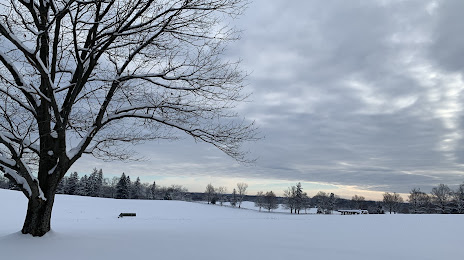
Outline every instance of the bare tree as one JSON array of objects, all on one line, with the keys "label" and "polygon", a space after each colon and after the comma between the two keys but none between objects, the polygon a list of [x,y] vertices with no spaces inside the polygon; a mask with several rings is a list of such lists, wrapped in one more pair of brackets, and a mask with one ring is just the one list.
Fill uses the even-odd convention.
[{"label": "bare tree", "polygon": [[271,191],[269,192],[267,192],[264,197],[264,202],[263,207],[269,211],[269,212],[274,209],[277,209],[279,206],[278,202],[277,204],[277,199],[275,194]]},{"label": "bare tree", "polygon": [[451,198],[452,193],[451,189],[446,185],[444,184],[439,184],[438,186],[433,188],[431,194],[432,198],[432,202],[435,207],[437,212],[444,214],[444,213],[448,213],[450,209],[450,205],[449,205]]},{"label": "bare tree", "polygon": [[459,185],[456,191],[452,192],[452,199],[454,206],[455,209],[457,213],[462,214],[464,213],[464,183]]},{"label": "bare tree", "polygon": [[40,237],[50,230],[50,220],[57,185],[70,167],[85,153],[104,159],[128,159],[132,153],[125,145],[163,138],[175,139],[180,134],[186,134],[198,141],[209,143],[239,161],[247,161],[239,146],[245,141],[255,139],[255,127],[239,119],[231,109],[247,97],[242,93],[244,73],[239,70],[237,63],[225,61],[222,57],[225,45],[236,38],[236,32],[223,22],[226,17],[235,17],[243,11],[246,2],[242,0],[168,0],[164,1],[108,0],[81,1],[71,0],[4,0],[0,6],[0,112],[0,168],[11,181],[18,185],[29,200],[27,213],[22,232]]},{"label": "bare tree", "polygon": [[397,213],[399,209],[399,205],[404,202],[403,201],[402,197],[397,193],[389,193],[387,192],[383,194],[383,200],[384,204],[388,209],[391,215],[392,212]]},{"label": "bare tree", "polygon": [[222,207],[223,205],[224,201],[225,203],[226,195],[225,195],[227,192],[227,187],[223,186],[221,186],[216,189],[216,194],[219,202]]},{"label": "bare tree", "polygon": [[293,211],[294,209],[296,214],[297,201],[296,196],[296,187],[294,186],[292,186],[284,190],[284,200],[283,204],[284,208],[289,209],[290,209],[290,213],[293,214]]},{"label": "bare tree", "polygon": [[208,184],[206,187],[205,194],[204,192],[205,198],[205,199],[209,205],[211,203],[215,204],[215,202],[214,200],[216,195],[216,191],[212,184]]},{"label": "bare tree", "polygon": [[295,186],[291,186],[286,190],[284,190],[284,197],[285,199],[283,204],[285,208],[290,209],[291,215],[292,213],[299,214],[300,210],[304,208],[305,196],[307,197],[307,194],[303,192],[302,186],[300,182]]},{"label": "bare tree", "polygon": [[336,200],[337,202],[338,197],[333,193],[328,194],[328,193],[321,191],[320,191],[312,198],[316,200],[317,212],[321,214],[332,214],[332,212],[335,208]]},{"label": "bare tree", "polygon": [[362,208],[364,201],[365,203],[365,198],[362,196],[355,195],[352,197],[352,201],[354,205],[355,209],[360,209]]},{"label": "bare tree", "polygon": [[302,195],[302,207],[305,211],[305,213],[307,213],[307,209],[310,209],[311,207],[311,200],[307,193],[305,191]]},{"label": "bare tree", "polygon": [[261,208],[264,207],[264,195],[263,191],[259,191],[256,196],[255,203],[255,207],[258,207],[259,209],[260,212],[261,210]]},{"label": "bare tree", "polygon": [[416,214],[427,213],[429,212],[430,199],[429,195],[421,191],[420,192],[420,188],[414,188],[410,191],[410,196],[409,194],[408,199],[412,213]]},{"label": "bare tree", "polygon": [[165,198],[167,193],[167,198],[168,196],[170,200],[186,200],[186,194],[188,191],[188,189],[187,188],[182,186],[183,185],[172,185],[169,187],[165,187]]},{"label": "bare tree", "polygon": [[237,183],[238,198],[237,203],[238,203],[238,207],[240,208],[243,200],[246,194],[246,191],[249,185],[243,182],[239,182],[241,183]]}]

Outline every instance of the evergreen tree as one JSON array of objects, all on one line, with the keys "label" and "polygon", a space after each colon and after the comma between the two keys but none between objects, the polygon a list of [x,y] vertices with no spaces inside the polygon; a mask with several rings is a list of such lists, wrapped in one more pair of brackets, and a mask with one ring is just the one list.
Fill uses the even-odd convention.
[{"label": "evergreen tree", "polygon": [[64,194],[65,192],[65,188],[68,177],[66,175],[59,183],[57,189],[57,193],[60,194]]},{"label": "evergreen tree", "polygon": [[101,169],[99,170],[98,170],[95,168],[94,168],[92,173],[89,177],[88,182],[89,188],[89,192],[88,196],[96,197],[100,197],[102,193],[103,179],[103,174]]},{"label": "evergreen tree", "polygon": [[234,187],[232,194],[231,193],[230,204],[231,206],[236,207],[237,203],[237,193],[235,188]]},{"label": "evergreen tree", "polygon": [[303,207],[303,193],[301,183],[299,182],[296,187],[295,192],[295,214],[300,214],[300,211]]},{"label": "evergreen tree", "polygon": [[332,210],[333,211],[335,210],[335,206],[337,198],[334,194],[335,193],[330,193],[329,197],[328,208],[329,212],[327,213],[332,214]]},{"label": "evergreen tree", "polygon": [[65,187],[65,194],[73,195],[78,193],[77,192],[79,184],[79,180],[78,173],[76,172],[72,173],[71,174],[67,180]]},{"label": "evergreen tree", "polygon": [[77,195],[85,196],[89,196],[91,189],[91,187],[89,179],[87,175],[85,175],[80,179],[78,188],[77,193]]},{"label": "evergreen tree", "polygon": [[127,178],[124,173],[123,173],[119,180],[119,181],[116,186],[116,199],[128,199],[129,197],[129,187],[127,181],[131,179]]},{"label": "evergreen tree", "polygon": [[135,181],[131,190],[132,196],[131,194],[131,199],[142,199],[142,185],[138,176],[136,180],[137,181]]},{"label": "evergreen tree", "polygon": [[132,183],[129,175],[128,177],[127,175],[126,179],[126,183],[127,187],[128,197],[126,198],[131,199],[132,193],[132,186],[133,188]]},{"label": "evergreen tree", "polygon": [[150,199],[155,199],[157,198],[156,193],[157,195],[156,185],[156,181],[154,181],[152,185],[151,185],[149,189],[150,191]]}]

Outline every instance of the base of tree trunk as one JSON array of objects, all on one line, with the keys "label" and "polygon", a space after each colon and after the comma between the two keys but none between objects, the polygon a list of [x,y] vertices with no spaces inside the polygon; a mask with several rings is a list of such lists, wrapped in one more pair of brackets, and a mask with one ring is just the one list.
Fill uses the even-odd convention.
[{"label": "base of tree trunk", "polygon": [[35,199],[31,199],[29,200],[27,212],[24,224],[21,232],[24,234],[30,234],[33,236],[38,236],[40,237],[46,234],[51,228],[51,217],[53,202],[53,198],[46,201],[37,198]]}]

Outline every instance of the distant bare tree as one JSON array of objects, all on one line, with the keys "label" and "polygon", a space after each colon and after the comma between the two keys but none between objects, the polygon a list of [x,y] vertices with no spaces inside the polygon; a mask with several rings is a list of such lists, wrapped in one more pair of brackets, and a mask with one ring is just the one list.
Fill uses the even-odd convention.
[{"label": "distant bare tree", "polygon": [[183,201],[186,200],[186,194],[188,191],[189,190],[185,187],[181,185],[174,185],[174,184],[167,188],[167,190],[170,194],[170,198],[173,200],[179,200]]},{"label": "distant bare tree", "polygon": [[223,54],[226,43],[237,39],[236,33],[224,21],[225,17],[235,17],[243,12],[246,0],[151,0],[147,1],[129,0],[94,0],[90,1],[72,0],[3,0],[0,6],[0,168],[11,181],[18,185],[29,201],[26,217],[22,232],[40,237],[50,230],[50,221],[56,190],[59,182],[74,163],[85,153],[103,159],[129,159],[132,153],[126,146],[148,140],[177,139],[176,133],[187,135],[198,141],[210,144],[239,161],[248,161],[239,146],[245,141],[255,139],[255,127],[239,118],[232,109],[248,96],[242,92],[244,73],[239,70],[237,63],[225,60]]},{"label": "distant bare tree", "polygon": [[316,205],[318,209],[318,213],[323,214],[332,214],[332,211],[335,210],[335,205],[338,198],[334,193],[329,193],[331,194],[325,193],[327,192],[320,191],[312,198],[315,199],[317,204]]},{"label": "distant bare tree", "polygon": [[261,208],[264,207],[264,195],[263,191],[259,191],[256,196],[255,203],[255,207],[258,207],[259,209],[260,212],[261,210]]},{"label": "distant bare tree", "polygon": [[464,213],[464,183],[459,185],[456,191],[452,192],[452,201],[454,205],[454,207],[457,213],[462,214]]},{"label": "distant bare tree", "polygon": [[241,204],[246,194],[246,191],[249,185],[243,182],[239,182],[241,183],[237,183],[238,199],[239,200],[237,202],[240,209],[241,205]]},{"label": "distant bare tree", "polygon": [[443,184],[439,184],[438,186],[433,188],[431,194],[432,198],[432,202],[437,212],[443,214],[448,213],[450,209],[450,205],[449,205],[451,198],[452,192],[450,188],[447,185]]},{"label": "distant bare tree", "polygon": [[302,209],[306,210],[305,211],[305,213],[307,213],[307,209],[310,209],[311,207],[311,200],[307,193],[305,191],[303,194]]},{"label": "distant bare tree", "polygon": [[223,206],[223,202],[224,203],[226,199],[227,187],[223,186],[221,186],[216,189],[216,194],[219,202],[221,206]]},{"label": "distant bare tree", "polygon": [[208,204],[215,202],[214,200],[216,195],[216,191],[212,184],[208,184],[206,187],[205,194],[204,192],[205,197],[205,201],[206,200]]},{"label": "distant bare tree", "polygon": [[307,196],[307,194],[303,192],[302,186],[300,182],[295,186],[291,186],[286,190],[284,190],[284,197],[285,199],[283,205],[286,209],[290,209],[291,215],[292,213],[299,214],[300,210],[304,208],[304,203]]},{"label": "distant bare tree", "polygon": [[390,213],[391,214],[392,212],[397,213],[399,209],[399,205],[404,202],[403,201],[402,197],[397,193],[396,192],[392,193],[394,194],[387,192],[383,194],[383,201],[385,206],[386,206]]},{"label": "distant bare tree", "polygon": [[296,196],[296,190],[297,190],[295,186],[292,186],[284,190],[284,196],[283,207],[287,209],[290,209],[290,213],[293,214],[293,211],[294,209],[296,214],[297,203],[298,204]]},{"label": "distant bare tree", "polygon": [[408,196],[408,200],[410,204],[411,212],[411,213],[415,214],[428,213],[430,204],[430,199],[429,195],[421,191],[420,192],[420,188],[414,188],[410,191],[410,195]]},{"label": "distant bare tree", "polygon": [[365,198],[362,196],[354,195],[351,200],[352,200],[353,203],[355,207],[355,209],[361,209],[363,205],[364,201],[365,203]]},{"label": "distant bare tree", "polygon": [[264,197],[264,204],[263,204],[265,209],[266,209],[270,212],[271,210],[276,209],[280,206],[279,205],[277,202],[277,199],[275,194],[271,191],[269,192],[267,192]]},{"label": "distant bare tree", "polygon": [[111,179],[110,184],[111,188],[112,187],[111,191],[112,195],[111,198],[116,198],[116,188],[119,181],[119,178],[115,176]]}]

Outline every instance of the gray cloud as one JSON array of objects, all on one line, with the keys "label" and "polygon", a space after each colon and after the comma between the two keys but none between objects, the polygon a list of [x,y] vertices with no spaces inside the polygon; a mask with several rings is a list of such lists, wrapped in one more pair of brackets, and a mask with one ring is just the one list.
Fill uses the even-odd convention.
[{"label": "gray cloud", "polygon": [[[251,78],[255,102],[242,109],[262,125],[267,138],[260,151],[262,162],[275,178],[282,177],[344,185],[356,185],[379,189],[406,192],[414,185],[428,188],[441,182],[455,184],[464,181],[460,173],[462,161],[460,126],[462,83],[452,70],[460,69],[461,38],[452,22],[457,13],[459,2],[436,3],[432,1],[302,1],[290,4],[281,1],[271,4],[255,1],[243,23],[247,30],[244,37],[245,42],[236,53],[242,53],[247,64],[255,72]],[[284,166],[288,170],[271,170]]]},{"label": "gray cloud", "polygon": [[245,30],[240,41],[230,46],[227,55],[232,59],[243,58],[243,68],[251,72],[248,82],[253,101],[237,108],[242,115],[257,122],[265,139],[245,146],[259,159],[254,167],[240,166],[211,147],[188,140],[172,143],[163,142],[141,146],[139,151],[152,161],[132,165],[141,172],[153,174],[229,176],[248,177],[297,181],[310,181],[341,185],[357,186],[367,190],[408,192],[413,186],[428,190],[439,183],[456,184],[463,182],[464,146],[462,127],[464,82],[462,78],[464,61],[462,61],[464,37],[459,31],[463,18],[459,13],[464,5],[463,1],[356,1],[328,0],[275,1],[255,0],[236,26]]}]

